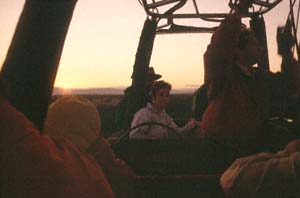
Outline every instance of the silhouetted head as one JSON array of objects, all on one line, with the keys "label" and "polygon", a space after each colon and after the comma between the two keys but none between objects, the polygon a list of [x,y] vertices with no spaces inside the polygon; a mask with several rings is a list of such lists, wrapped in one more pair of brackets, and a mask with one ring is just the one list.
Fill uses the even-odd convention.
[{"label": "silhouetted head", "polygon": [[72,142],[80,148],[84,150],[88,148],[88,147],[95,139],[101,135],[101,126],[100,117],[97,109],[95,105],[87,99],[83,97],[79,96],[63,96],[50,105],[47,116],[46,120],[45,129],[45,133],[51,136],[56,137],[64,137]]},{"label": "silhouetted head", "polygon": [[240,63],[246,66],[252,66],[257,63],[262,59],[263,53],[263,49],[260,45],[255,36],[252,30],[247,28],[244,26],[242,26],[240,35],[239,36],[238,45],[238,49],[237,58]]},{"label": "silhouetted head", "polygon": [[160,77],[161,79],[161,75],[160,74],[156,74],[153,67],[149,67],[148,71],[147,72],[147,78],[146,76],[147,79],[145,80],[150,81],[154,81],[159,79]]},{"label": "silhouetted head", "polygon": [[145,83],[145,85],[144,85],[148,92],[152,86],[154,82],[160,78],[161,78],[161,75],[160,74],[156,74],[153,67],[149,67],[147,73]]}]

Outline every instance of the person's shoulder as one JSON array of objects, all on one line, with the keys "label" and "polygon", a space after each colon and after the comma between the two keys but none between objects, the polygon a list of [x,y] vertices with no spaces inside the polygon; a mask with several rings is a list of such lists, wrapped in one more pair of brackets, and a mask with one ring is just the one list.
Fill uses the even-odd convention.
[{"label": "person's shoulder", "polygon": [[140,109],[135,113],[135,117],[146,117],[153,112],[152,106],[151,103],[147,103],[145,107],[143,107]]},{"label": "person's shoulder", "polygon": [[149,119],[149,113],[150,115],[149,109],[146,108],[148,107],[144,107],[140,109],[134,114],[134,116],[132,122],[131,121],[131,126],[134,126],[142,122],[144,122]]},{"label": "person's shoulder", "polygon": [[146,107],[142,107],[142,108],[138,110],[135,114],[136,115],[140,115],[145,114],[149,112],[149,109]]}]

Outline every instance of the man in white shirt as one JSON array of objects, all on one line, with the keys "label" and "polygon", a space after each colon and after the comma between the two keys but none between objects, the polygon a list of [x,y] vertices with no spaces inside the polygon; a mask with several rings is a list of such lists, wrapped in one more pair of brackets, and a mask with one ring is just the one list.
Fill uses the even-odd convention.
[{"label": "man in white shirt", "polygon": [[165,111],[166,106],[170,103],[170,95],[171,85],[164,81],[156,81],[152,87],[150,93],[152,98],[152,102],[147,104],[147,106],[139,110],[135,115],[133,120],[131,124],[131,128],[136,127],[141,124],[146,123],[159,123],[157,124],[151,124],[142,126],[135,129],[130,133],[130,138],[135,139],[164,139],[169,138],[176,137],[176,134],[183,135],[187,133],[197,126],[200,126],[200,123],[195,120],[192,120],[183,127],[179,127],[173,120]]}]

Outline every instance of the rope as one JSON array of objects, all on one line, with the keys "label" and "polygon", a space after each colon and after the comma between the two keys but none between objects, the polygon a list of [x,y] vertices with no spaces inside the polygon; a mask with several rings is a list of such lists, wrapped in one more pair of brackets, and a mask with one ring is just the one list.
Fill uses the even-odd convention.
[{"label": "rope", "polygon": [[[293,0],[290,0],[290,11],[288,17],[289,20],[290,18],[292,25],[292,29],[294,33],[295,47],[296,47],[298,59],[299,59],[300,55],[299,45],[298,44],[297,33],[297,29],[295,23],[294,14],[293,9],[296,2],[296,0],[292,1]],[[298,8],[297,21],[299,17],[299,10]],[[294,52],[294,48],[292,49],[293,51],[291,52]]]}]

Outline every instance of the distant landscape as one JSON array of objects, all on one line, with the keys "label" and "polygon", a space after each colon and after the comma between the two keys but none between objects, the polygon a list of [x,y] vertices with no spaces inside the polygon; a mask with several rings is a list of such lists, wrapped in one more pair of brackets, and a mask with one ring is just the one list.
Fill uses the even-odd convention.
[{"label": "distant landscape", "polygon": [[[77,88],[65,88],[55,87],[53,93],[53,95],[68,95],[72,94],[77,95],[88,95],[92,94],[109,95],[121,95],[123,94],[126,87],[117,87],[99,88],[81,88],[83,89]],[[193,93],[196,89],[194,86],[193,88],[179,89],[174,89],[172,90],[172,94],[189,94]]]},{"label": "distant landscape", "polygon": [[[107,137],[117,131],[115,123],[116,112],[120,101],[123,98],[124,88],[108,88],[86,89],[70,89],[54,88],[53,101],[63,95],[80,95],[88,99],[95,104],[100,114],[102,131],[103,135]],[[182,126],[191,116],[192,93],[193,93],[195,89],[186,89],[184,90],[175,90],[172,92],[171,99],[170,103],[166,110],[174,119],[176,123]]]}]

